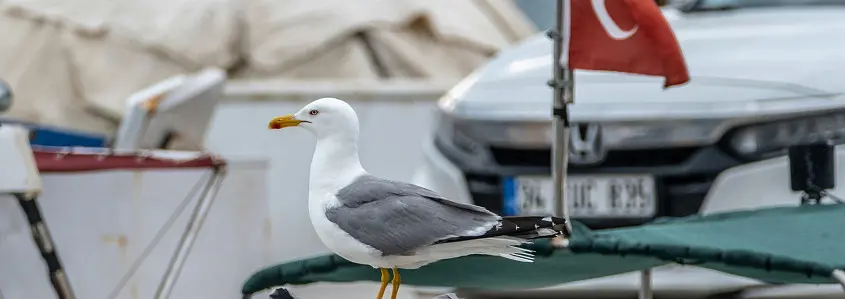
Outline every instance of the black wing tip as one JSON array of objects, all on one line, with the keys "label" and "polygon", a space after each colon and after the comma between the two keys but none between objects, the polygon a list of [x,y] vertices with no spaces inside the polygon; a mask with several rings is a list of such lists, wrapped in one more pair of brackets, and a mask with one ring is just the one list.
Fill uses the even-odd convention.
[{"label": "black wing tip", "polygon": [[513,217],[504,217],[502,221],[507,221],[523,225],[529,224],[539,229],[539,228],[550,229],[556,232],[556,234],[539,236],[541,238],[549,238],[559,236],[561,235],[567,238],[571,236],[572,233],[569,228],[569,224],[566,219],[561,217],[547,216],[517,216]]},{"label": "black wing tip", "polygon": [[572,231],[570,229],[570,224],[568,220],[563,218],[557,217],[552,217],[552,229],[558,232],[567,238],[568,238],[572,235]]},{"label": "black wing tip", "polygon": [[[564,218],[547,216],[514,216],[512,217],[502,217],[498,225],[495,226],[482,235],[476,236],[466,236],[456,237],[440,240],[434,243],[446,243],[505,236],[520,238],[528,240],[553,238],[561,236],[568,239],[571,235],[567,222]],[[552,230],[554,233],[545,232],[541,234],[540,229]]]}]

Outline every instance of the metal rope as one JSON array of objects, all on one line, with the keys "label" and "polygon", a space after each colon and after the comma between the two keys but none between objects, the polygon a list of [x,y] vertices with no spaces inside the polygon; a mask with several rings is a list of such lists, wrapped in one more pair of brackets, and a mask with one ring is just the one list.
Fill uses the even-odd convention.
[{"label": "metal rope", "polygon": [[[123,276],[110,293],[107,298],[111,299],[115,299],[131,278],[136,272],[144,261],[151,253],[175,222],[191,201],[191,200],[201,189],[203,185],[207,186],[213,182],[211,178],[211,172],[208,172],[197,181],[188,194],[180,203],[164,224],[159,229],[153,239],[146,246],[139,257],[134,260],[130,268]],[[207,184],[202,184],[204,182]]]},{"label": "metal rope", "polygon": [[155,298],[169,298],[184,265],[197,238],[222,184],[224,176],[224,167],[215,167],[209,180],[209,184],[205,186],[199,198],[181,238],[178,247],[171,260],[164,274],[161,282],[156,292]]}]

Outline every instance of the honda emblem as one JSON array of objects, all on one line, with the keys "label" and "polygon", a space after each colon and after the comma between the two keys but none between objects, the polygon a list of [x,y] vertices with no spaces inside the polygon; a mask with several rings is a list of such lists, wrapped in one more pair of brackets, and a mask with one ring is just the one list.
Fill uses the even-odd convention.
[{"label": "honda emblem", "polygon": [[601,125],[596,123],[590,124],[573,124],[570,130],[569,155],[568,160],[570,164],[581,165],[592,165],[600,163],[606,158],[607,151],[604,146]]}]

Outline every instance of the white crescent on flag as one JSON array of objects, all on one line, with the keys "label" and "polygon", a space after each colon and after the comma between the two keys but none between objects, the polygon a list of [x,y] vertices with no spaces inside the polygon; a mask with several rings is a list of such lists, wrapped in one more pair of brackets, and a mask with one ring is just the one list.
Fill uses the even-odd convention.
[{"label": "white crescent on flag", "polygon": [[607,33],[610,37],[616,40],[622,40],[626,39],[630,37],[637,32],[639,26],[637,25],[630,30],[626,31],[619,27],[617,23],[613,20],[608,11],[605,4],[605,0],[592,0],[592,6],[595,13],[599,21],[603,28]]}]

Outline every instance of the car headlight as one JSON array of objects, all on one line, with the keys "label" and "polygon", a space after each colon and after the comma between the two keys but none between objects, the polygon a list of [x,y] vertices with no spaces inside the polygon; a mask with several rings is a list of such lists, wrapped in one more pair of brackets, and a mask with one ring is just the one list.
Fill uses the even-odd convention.
[{"label": "car headlight", "polygon": [[478,80],[483,68],[479,68],[471,73],[461,80],[441,97],[438,102],[438,107],[443,111],[449,113],[453,112],[458,102],[469,89],[475,85]]},{"label": "car headlight", "polygon": [[470,155],[476,155],[481,154],[484,150],[484,146],[466,135],[463,131],[464,124],[457,120],[447,113],[441,111],[439,116],[435,135],[442,143],[451,147],[463,154]]},{"label": "car headlight", "polygon": [[773,122],[742,127],[732,134],[729,141],[731,147],[736,153],[744,158],[755,159],[763,159],[785,154],[786,149],[793,145],[807,142],[823,140],[833,140],[835,144],[842,144],[845,138],[845,111],[835,113]]}]

